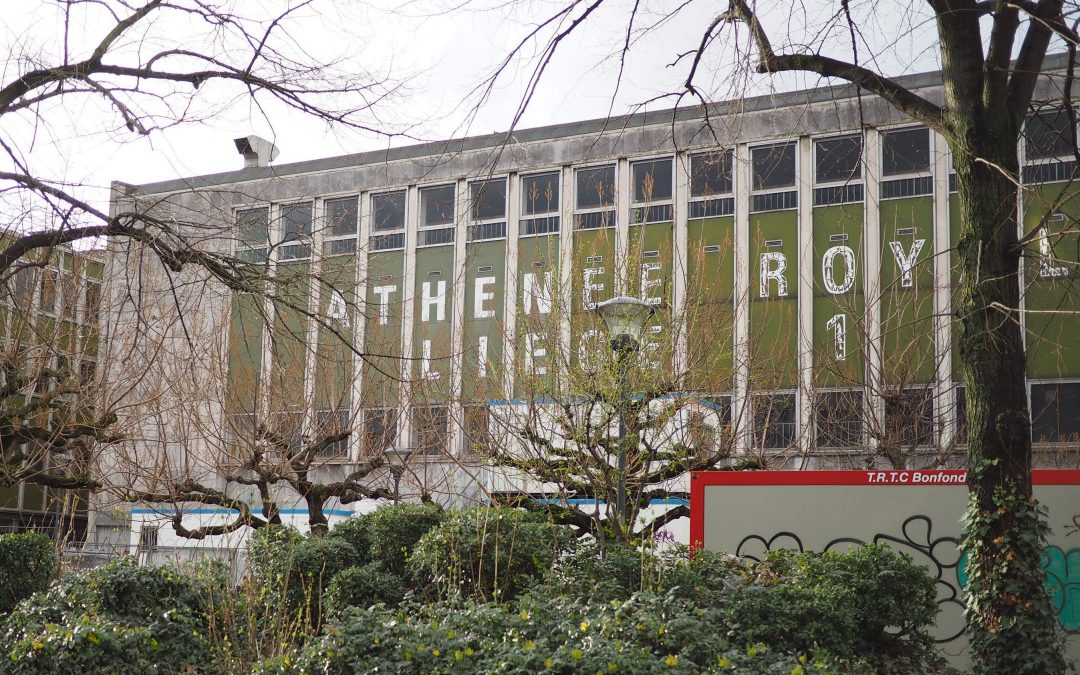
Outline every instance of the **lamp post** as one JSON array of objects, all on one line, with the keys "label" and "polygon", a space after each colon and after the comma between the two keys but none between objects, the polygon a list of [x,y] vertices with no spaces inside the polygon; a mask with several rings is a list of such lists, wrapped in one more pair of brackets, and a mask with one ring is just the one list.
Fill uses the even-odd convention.
[{"label": "lamp post", "polygon": [[399,494],[400,481],[409,458],[413,452],[413,448],[391,446],[384,450],[384,455],[387,461],[389,469],[394,481],[394,497],[393,502],[396,506],[399,502]]},{"label": "lamp post", "polygon": [[616,491],[616,510],[621,526],[625,525],[629,532],[629,525],[626,521],[626,445],[625,440],[626,428],[626,405],[627,401],[626,378],[630,357],[638,350],[646,322],[651,318],[655,311],[653,306],[639,299],[626,296],[619,296],[598,304],[595,310],[604,321],[609,337],[611,349],[615,352],[616,364],[616,397],[618,412],[618,422]]}]

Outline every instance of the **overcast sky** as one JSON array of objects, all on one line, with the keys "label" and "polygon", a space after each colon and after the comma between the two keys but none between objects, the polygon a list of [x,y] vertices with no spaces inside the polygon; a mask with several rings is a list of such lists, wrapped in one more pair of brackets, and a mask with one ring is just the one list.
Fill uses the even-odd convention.
[{"label": "overcast sky", "polygon": [[[479,106],[471,93],[533,26],[562,5],[548,0],[501,1],[487,0],[462,5],[444,0],[315,1],[319,11],[307,10],[289,30],[296,49],[321,60],[335,58],[399,81],[402,90],[381,106],[371,125],[387,129],[408,128],[412,137],[429,140],[507,130],[543,43],[528,45],[521,58],[511,62],[491,96]],[[275,141],[281,151],[278,164],[400,145],[416,141],[342,131],[276,106],[257,108],[247,98],[222,95],[218,102],[227,109],[202,123],[179,126],[146,138],[112,127],[93,102],[66,97],[63,108],[47,110],[47,126],[5,120],[0,132],[17,141],[39,174],[85,184],[84,195],[103,205],[110,180],[138,183],[231,170],[243,165],[231,139],[253,132]],[[632,0],[609,0],[581,28],[564,41],[535,93],[519,128],[620,114],[677,89],[686,76],[687,60],[671,66],[677,55],[695,45],[720,4],[699,0],[686,3],[640,0],[630,54],[621,70],[618,57]],[[891,75],[937,67],[936,54],[927,48],[929,18],[916,2],[901,14],[882,11],[884,2],[851,2],[856,18],[865,23],[870,39],[901,25],[902,29],[878,45],[862,43],[863,55],[878,50],[880,67]],[[698,82],[714,100],[799,86],[813,86],[818,80],[748,76],[737,69],[739,51],[745,51],[745,34],[737,42],[730,26],[713,46]],[[3,33],[9,53],[26,52],[55,59],[63,43],[64,23],[53,2],[41,0],[7,2]],[[797,13],[782,3],[769,3],[768,23],[777,35],[802,34],[802,25],[818,25],[836,12],[835,2],[817,5],[799,3]],[[84,57],[109,27],[106,15],[95,12],[74,17],[68,28],[72,59]],[[184,44],[198,39],[194,27],[175,22],[150,26],[147,33]],[[839,31],[833,39],[840,57],[850,54],[848,37]],[[648,109],[670,108],[674,98],[648,103]],[[6,82],[15,71],[10,59],[2,75]],[[251,11],[249,2],[232,2],[241,11]],[[682,7],[674,17],[664,19],[675,6]],[[190,45],[212,50],[222,46]]]}]

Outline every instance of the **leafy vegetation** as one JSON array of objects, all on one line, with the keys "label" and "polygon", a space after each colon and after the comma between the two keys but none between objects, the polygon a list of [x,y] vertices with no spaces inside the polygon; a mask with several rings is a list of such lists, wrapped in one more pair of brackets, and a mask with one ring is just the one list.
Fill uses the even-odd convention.
[{"label": "leafy vegetation", "polygon": [[49,584],[57,574],[59,563],[53,542],[46,536],[34,533],[14,533],[0,535],[0,614],[10,612],[18,602],[40,591],[46,590]]}]

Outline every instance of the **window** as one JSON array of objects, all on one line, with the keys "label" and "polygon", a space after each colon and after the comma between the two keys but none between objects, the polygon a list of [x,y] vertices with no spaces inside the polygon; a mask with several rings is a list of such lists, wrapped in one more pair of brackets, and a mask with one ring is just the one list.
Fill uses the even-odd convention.
[{"label": "window", "polygon": [[845,182],[861,179],[861,164],[862,140],[860,136],[847,136],[838,138],[815,140],[815,179],[818,184]]},{"label": "window", "polygon": [[883,396],[885,409],[885,445],[890,446],[930,446],[934,444],[933,427],[934,411],[932,390],[928,388],[910,388],[896,392],[888,393]]},{"label": "window", "polygon": [[754,417],[753,442],[755,447],[770,449],[780,449],[789,447],[794,444],[796,436],[796,411],[794,394],[765,394],[763,395],[754,395],[752,400]]},{"label": "window", "polygon": [[559,231],[560,221],[560,172],[553,172],[522,177],[522,218],[520,222],[520,234],[525,235],[545,234]]},{"label": "window", "polygon": [[[316,428],[317,436],[314,441],[319,442],[333,435],[349,432],[349,412],[345,410],[321,410],[316,413]],[[343,458],[348,456],[348,448],[349,436],[347,435],[343,438],[331,443],[319,453],[320,457],[328,458],[333,457]]]},{"label": "window", "polygon": [[57,292],[59,280],[59,274],[57,270],[49,268],[43,270],[39,293],[39,311],[49,314],[55,313],[57,301]]},{"label": "window", "polygon": [[24,309],[28,309],[32,301],[35,285],[35,270],[27,266],[17,270],[13,275],[12,280],[14,300],[17,306]]},{"label": "window", "polygon": [[631,163],[631,174],[633,182],[633,203],[638,206],[632,210],[633,223],[665,222],[673,219],[673,212],[671,203],[673,187],[672,159],[662,159],[639,161]]},{"label": "window", "polygon": [[863,443],[863,395],[861,391],[831,391],[817,393],[815,398],[816,446],[827,448],[854,448],[861,447]]},{"label": "window", "polygon": [[455,224],[455,186],[449,185],[439,187],[425,188],[420,191],[421,199],[421,227],[432,227],[450,225]]},{"label": "window", "polygon": [[268,208],[258,208],[241,210],[237,212],[237,233],[240,246],[239,257],[246,262],[258,262],[265,261],[268,239],[269,223]]},{"label": "window", "polygon": [[760,212],[797,209],[797,191],[793,189],[796,175],[796,143],[790,142],[781,144],[759,147],[751,149],[751,167],[752,191],[765,194],[753,194],[751,200],[751,212]]},{"label": "window", "polygon": [[85,325],[92,326],[97,326],[102,294],[100,283],[94,282],[88,282],[85,287],[84,316],[83,321]]},{"label": "window", "polygon": [[485,404],[464,405],[463,411],[464,419],[464,449],[467,454],[486,454],[491,446],[491,439],[489,426],[490,414],[489,407]]},{"label": "window", "polygon": [[438,187],[425,188],[420,191],[421,199],[421,228],[433,228],[419,233],[418,245],[424,246],[446,244],[454,242],[455,206],[455,186],[450,185]]},{"label": "window", "polygon": [[731,150],[695,154],[690,157],[690,192],[691,198],[698,198],[729,194],[733,193],[733,154]]},{"label": "window", "polygon": [[506,233],[506,198],[507,186],[506,179],[494,179],[470,183],[470,217],[472,222],[469,228],[468,239],[474,241],[504,238]]},{"label": "window", "polygon": [[721,444],[729,442],[730,436],[731,415],[730,396],[717,396],[715,397],[702,397],[698,399],[698,407],[690,411],[687,427],[687,440],[692,449],[699,453],[714,453],[722,449]]},{"label": "window", "polygon": [[299,453],[302,449],[302,435],[303,413],[295,411],[272,413],[271,418],[270,430],[272,435],[270,439],[277,451],[286,450],[292,454]]},{"label": "window", "polygon": [[1072,383],[1031,384],[1032,442],[1041,443],[1066,442],[1075,440],[1080,434],[1080,383]]},{"label": "window", "polygon": [[280,260],[293,260],[311,257],[312,205],[309,203],[288,204],[281,207],[281,237]]},{"label": "window", "polygon": [[414,452],[421,454],[442,454],[448,450],[448,406],[442,405],[429,404],[413,406],[413,422]]},{"label": "window", "polygon": [[368,408],[363,410],[363,456],[372,457],[382,455],[387,448],[395,444],[397,433],[397,410],[389,408]]},{"label": "window", "polygon": [[576,225],[578,229],[593,229],[614,226],[616,217],[614,209],[615,201],[615,165],[609,165],[575,170],[576,194]]},{"label": "window", "polygon": [[929,130],[925,128],[913,128],[886,132],[882,136],[882,161],[883,175],[888,176],[927,172],[930,168],[930,143]]},{"label": "window", "polygon": [[1026,160],[1051,159],[1064,156],[1072,156],[1074,152],[1075,132],[1067,111],[1062,107],[1041,110],[1027,119],[1024,130]]},{"label": "window", "polygon": [[326,224],[325,239],[323,246],[323,253],[329,256],[346,254],[355,252],[357,245],[356,241],[358,226],[358,201],[356,197],[348,197],[325,200],[324,207]]},{"label": "window", "polygon": [[371,197],[372,207],[372,230],[378,232],[405,229],[406,192],[403,190],[384,194],[376,194]]}]

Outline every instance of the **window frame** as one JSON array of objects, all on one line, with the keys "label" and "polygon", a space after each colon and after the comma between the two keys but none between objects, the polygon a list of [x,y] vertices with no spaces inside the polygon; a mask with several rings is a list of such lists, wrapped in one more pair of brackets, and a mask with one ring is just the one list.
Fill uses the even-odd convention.
[{"label": "window frame", "polygon": [[[467,182],[467,188],[469,195],[468,226],[466,238],[467,242],[493,241],[506,239],[509,208],[509,176],[503,176],[475,180]],[[476,218],[476,212],[477,200],[473,193],[473,187],[501,181],[503,188],[503,208],[501,217],[485,218]],[[495,236],[481,236],[489,233],[494,230]],[[498,224],[502,225],[501,234],[498,233]]]},{"label": "window frame", "polygon": [[[1027,130],[1030,120],[1047,111],[1056,110],[1060,114],[1064,114],[1068,122],[1068,117],[1063,106],[1045,105],[1025,116],[1019,140],[1023,160],[1022,165],[1052,164],[1076,159],[1071,149],[1064,153],[1042,157],[1030,157],[1029,152],[1029,142],[1027,136]],[[1080,143],[1080,136],[1077,128],[1073,128],[1073,140]],[[1080,121],[1080,110],[1076,110],[1078,121]]]},{"label": "window frame", "polygon": [[[615,228],[618,220],[618,194],[619,178],[618,161],[608,161],[599,163],[587,164],[573,167],[573,200],[574,230],[601,230],[611,228]],[[611,204],[607,206],[603,205],[592,207],[582,207],[578,205],[579,191],[578,180],[582,171],[594,171],[608,168],[612,169],[612,193]],[[610,219],[600,216],[600,225],[594,226],[585,226],[585,217],[594,214],[606,214],[611,213]]]},{"label": "window frame", "polygon": [[[1080,394],[1080,380],[1060,378],[1062,379],[1043,379],[1033,380],[1028,382],[1029,409],[1031,417],[1031,432],[1033,445],[1038,447],[1057,446],[1075,443],[1075,439],[1080,437],[1080,431],[1070,436],[1061,437],[1061,426],[1059,421],[1057,431],[1058,437],[1050,440],[1040,440],[1035,437],[1035,424],[1037,417],[1034,405],[1034,395],[1035,387],[1063,387],[1067,386],[1077,388],[1077,393]],[[1063,413],[1061,401],[1059,397],[1057,417],[1060,420]],[[1078,429],[1080,429],[1080,422],[1077,422]]]},{"label": "window frame", "polygon": [[[929,404],[925,416],[916,420],[915,435],[911,437],[900,435],[894,438],[892,434],[901,428],[892,424],[892,416],[901,411],[890,412],[888,398],[883,399],[883,425],[885,433],[889,435],[886,440],[891,443],[895,443],[899,448],[933,448],[937,445],[938,435],[938,422],[937,413],[939,408],[933,384],[928,383],[924,385],[903,386],[899,391],[902,396],[913,392],[925,394],[925,399]],[[923,429],[919,428],[923,423],[928,425],[925,442],[921,442]]]},{"label": "window frame", "polygon": [[[800,145],[798,139],[762,143],[748,146],[749,196],[749,213],[760,213],[798,210],[798,187],[801,179],[799,161]],[[771,187],[755,188],[755,177],[754,152],[758,149],[792,147],[794,151],[793,160],[793,179],[790,185],[779,187]],[[778,195],[792,192],[795,196],[794,205],[770,209],[754,209],[754,196]]]},{"label": "window frame", "polygon": [[[314,223],[315,215],[314,200],[287,202],[277,205],[277,222],[274,229],[277,242],[273,247],[278,262],[291,262],[311,259],[313,251]],[[302,208],[306,206],[309,211],[310,216],[307,222],[307,232],[302,232],[295,234],[295,238],[286,239],[289,234],[285,228],[289,222],[287,213],[296,208]],[[304,241],[303,236],[308,237],[308,241]]]},{"label": "window frame", "polygon": [[[368,240],[368,253],[375,252],[402,250],[406,248],[409,209],[408,188],[403,187],[395,189],[374,192],[367,194],[367,201],[370,210]],[[401,194],[402,198],[402,221],[399,227],[381,229],[376,227],[377,221],[377,212],[375,203],[378,198]],[[385,241],[388,245],[380,245]],[[394,245],[399,241],[401,245]]]},{"label": "window frame", "polygon": [[[813,444],[816,449],[837,450],[860,450],[866,447],[867,435],[867,399],[865,391],[860,388],[830,388],[828,389],[815,389],[814,394],[813,425]],[[821,416],[821,411],[826,408],[835,409],[834,405],[824,405],[823,395],[837,395],[835,394],[857,396],[857,406],[858,418],[854,420],[848,419],[828,419],[823,421],[830,425],[841,425],[841,433],[827,432],[823,427]],[[826,444],[822,443],[823,436],[828,436],[828,440],[842,439],[845,434],[850,434],[850,429],[843,429],[843,425],[849,425],[853,423],[858,425],[857,439],[855,443],[846,445],[831,443]]]},{"label": "window frame", "polygon": [[[789,390],[781,390],[750,393],[751,417],[751,449],[756,450],[770,451],[784,450],[795,446],[799,439],[799,392],[793,388]],[[758,401],[764,398],[777,399],[781,397],[790,397],[791,402],[790,406],[792,421],[788,422],[781,421],[773,423],[766,422],[765,432],[759,432]],[[769,428],[772,424],[787,425],[784,429],[791,428],[790,438],[785,445],[767,445],[765,441],[769,433]],[[772,404],[769,409],[773,409]]]},{"label": "window frame", "polygon": [[[879,130],[880,138],[880,182],[897,180],[908,178],[932,176],[936,151],[935,142],[935,134],[928,126],[917,124],[904,124]],[[888,174],[885,167],[886,137],[891,134],[909,132],[919,130],[925,131],[928,139],[927,146],[928,165],[926,169],[915,171],[900,172]]]},{"label": "window frame", "polygon": [[[687,153],[684,164],[687,177],[687,194],[688,220],[698,220],[711,217],[732,217],[734,213],[734,202],[737,180],[737,165],[734,148],[713,149]],[[710,155],[723,155],[727,157],[730,171],[730,187],[728,191],[708,194],[695,195],[693,186],[694,168],[695,159],[705,157]],[[718,211],[725,211],[719,207],[724,200],[730,200],[730,212],[708,213],[708,205],[716,203]],[[699,209],[702,215],[694,215],[695,209]]]},{"label": "window frame", "polygon": [[[236,230],[234,254],[239,260],[250,263],[266,263],[269,259],[271,232],[271,204],[264,204],[260,206],[249,205],[235,208],[233,222]],[[259,242],[248,240],[243,237],[241,221],[242,214],[255,212],[262,211],[265,217],[265,238]]]},{"label": "window frame", "polygon": [[[418,403],[413,405],[411,411],[412,441],[411,446],[415,455],[432,456],[448,455],[450,451],[450,406],[446,401],[439,403]],[[430,416],[428,420],[436,422],[437,413],[441,414],[443,426],[441,430],[435,428],[433,424],[425,426],[419,423],[423,420],[421,410],[425,408]],[[436,446],[440,444],[426,443],[425,434],[435,434],[441,442],[441,448]]]},{"label": "window frame", "polygon": [[[360,195],[356,194],[322,197],[320,207],[321,212],[320,217],[323,223],[322,238],[322,256],[327,257],[334,257],[353,254],[357,253],[360,229]],[[352,232],[344,235],[334,234],[329,209],[331,203],[344,202],[352,201],[355,207],[355,223]],[[351,248],[346,246],[346,250],[334,250],[336,244],[342,242],[352,242]]]},{"label": "window frame", "polygon": [[[674,221],[674,202],[676,187],[676,157],[671,154],[636,158],[628,160],[628,171],[631,183],[630,188],[630,225],[640,225]],[[637,199],[637,187],[635,167],[640,165],[661,163],[666,160],[669,164],[670,195],[666,198],[653,198],[643,201]],[[652,217],[654,209],[659,209],[662,217]]]},{"label": "window frame", "polygon": [[[459,196],[456,182],[443,182],[435,184],[418,187],[419,215],[417,226],[417,235],[416,248],[422,248],[449,245],[453,245],[456,238],[456,232],[458,217]],[[451,220],[446,223],[427,223],[424,198],[426,194],[436,190],[450,188],[453,192],[453,209]],[[449,231],[449,237],[444,241],[428,241],[428,233]],[[433,234],[431,238],[436,238]]]},{"label": "window frame", "polygon": [[[531,237],[553,235],[557,235],[561,229],[561,218],[563,199],[563,171],[561,166],[553,169],[523,174],[518,177],[521,196],[521,201],[518,219],[518,237]],[[554,209],[541,212],[528,213],[527,206],[528,192],[526,188],[526,181],[544,176],[554,176],[556,191]],[[535,223],[544,221],[545,228],[543,232],[526,232],[527,223]]]}]

